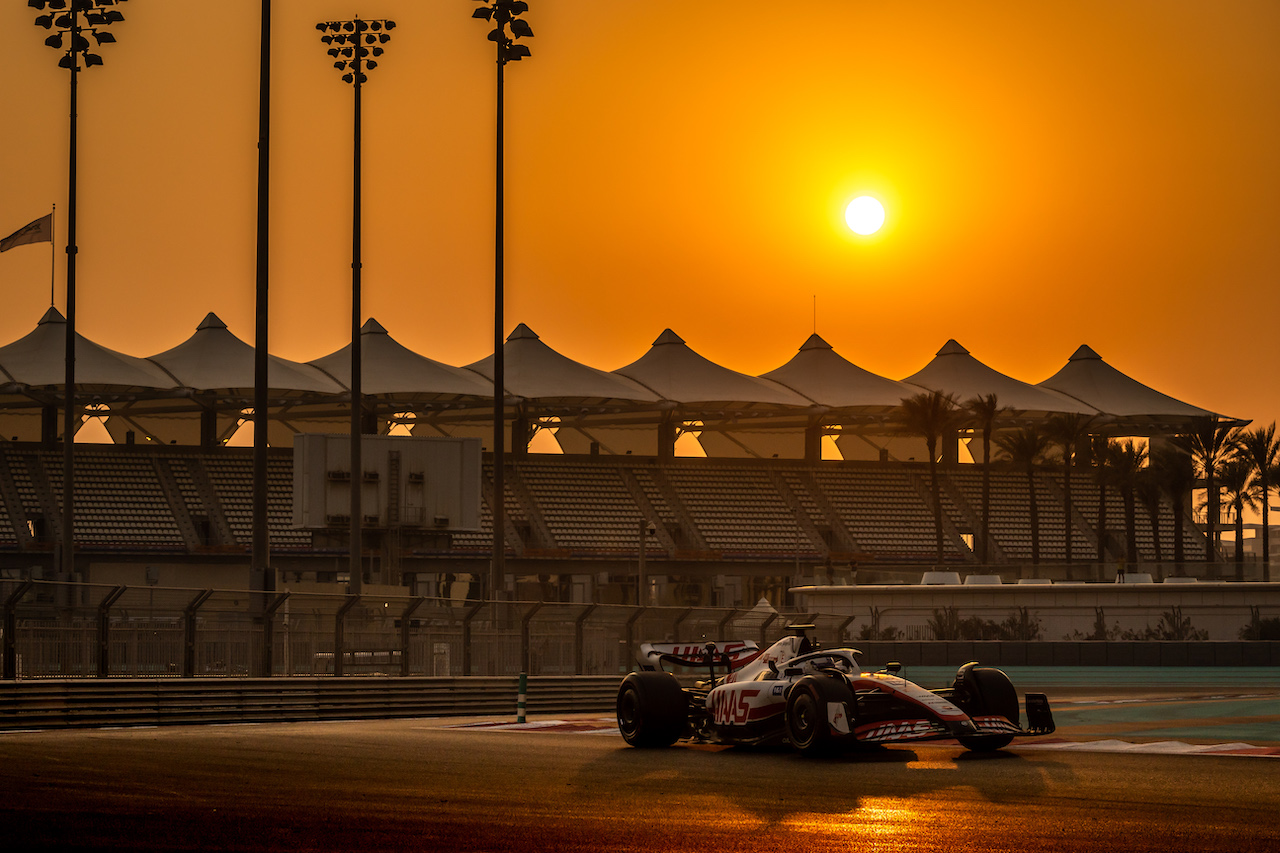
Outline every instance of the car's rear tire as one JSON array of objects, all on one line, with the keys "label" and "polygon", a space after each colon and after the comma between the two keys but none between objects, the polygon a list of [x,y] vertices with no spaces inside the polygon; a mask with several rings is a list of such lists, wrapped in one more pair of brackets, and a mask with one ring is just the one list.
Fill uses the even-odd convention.
[{"label": "car's rear tire", "polygon": [[616,706],[618,727],[625,741],[633,747],[649,748],[670,746],[686,732],[688,724],[688,703],[683,689],[671,674],[663,672],[633,672],[626,677],[619,689]]},{"label": "car's rear tire", "polygon": [[[1020,725],[1020,707],[1016,691],[1007,675],[999,669],[987,667],[966,666],[958,673],[954,686],[956,704],[971,717],[996,715],[1005,717],[1015,726]],[[991,752],[1007,746],[1013,739],[1012,735],[986,734],[959,738],[959,742],[969,750],[977,752]]]}]

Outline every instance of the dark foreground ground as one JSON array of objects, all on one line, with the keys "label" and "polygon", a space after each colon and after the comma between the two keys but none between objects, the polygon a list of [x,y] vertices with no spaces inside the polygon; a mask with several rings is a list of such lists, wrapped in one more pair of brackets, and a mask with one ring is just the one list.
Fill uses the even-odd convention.
[{"label": "dark foreground ground", "polygon": [[1060,690],[1058,736],[982,757],[950,745],[900,747],[824,760],[804,759],[785,750],[763,751],[686,746],[654,751],[630,750],[598,715],[552,726],[504,730],[460,720],[405,720],[0,734],[0,815],[7,849],[322,851],[829,851],[1264,851],[1280,851],[1280,757],[1263,757],[1280,751],[1280,695],[1259,684],[1213,684],[1201,694],[1185,689],[1147,699],[1124,691]]}]

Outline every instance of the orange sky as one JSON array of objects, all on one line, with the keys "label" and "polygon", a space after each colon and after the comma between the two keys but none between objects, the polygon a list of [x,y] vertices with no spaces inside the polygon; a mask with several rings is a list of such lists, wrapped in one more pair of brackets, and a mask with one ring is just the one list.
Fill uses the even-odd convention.
[{"label": "orange sky", "polygon": [[[1048,378],[1082,342],[1129,375],[1196,405],[1265,423],[1280,416],[1280,393],[1272,381],[1280,284],[1280,7],[1271,0],[923,3],[531,0],[532,59],[508,66],[508,329],[524,321],[563,354],[607,370],[635,361],[666,326],[708,358],[744,372],[763,373],[789,360],[815,325],[846,359],[894,379],[916,372],[952,336],[988,365],[1030,383]],[[90,339],[135,355],[153,355],[182,341],[213,310],[243,339],[253,340],[258,18],[257,0],[130,0],[101,67],[81,75],[78,329]],[[469,0],[378,0],[357,11],[400,24],[365,92],[365,310],[407,346],[446,363],[467,364],[491,352],[494,60],[485,22],[471,19]],[[314,23],[355,13],[351,0],[275,0],[271,351],[304,361],[343,347],[349,332],[351,91],[329,64]],[[59,205],[59,237],[65,235],[67,76],[24,3],[0,8],[0,50],[22,83],[2,87],[0,237]],[[0,344],[28,332],[49,303],[49,246],[40,244],[0,254]],[[890,218],[879,235],[858,238],[843,224],[843,205],[860,193],[880,197]],[[62,307],[62,247],[58,246],[57,304]]]}]

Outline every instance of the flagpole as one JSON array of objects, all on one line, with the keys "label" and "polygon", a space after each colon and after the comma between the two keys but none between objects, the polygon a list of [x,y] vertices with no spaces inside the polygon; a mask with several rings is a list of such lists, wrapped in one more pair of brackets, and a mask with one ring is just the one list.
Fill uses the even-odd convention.
[{"label": "flagpole", "polygon": [[51,269],[51,287],[50,306],[55,307],[56,279],[56,204],[52,204],[50,219],[50,241]]}]

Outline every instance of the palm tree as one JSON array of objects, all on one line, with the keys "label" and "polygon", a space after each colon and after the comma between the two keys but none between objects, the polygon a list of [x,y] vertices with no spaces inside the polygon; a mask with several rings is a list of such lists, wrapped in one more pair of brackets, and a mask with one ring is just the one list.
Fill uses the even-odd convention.
[{"label": "palm tree", "polygon": [[1115,451],[1115,442],[1106,436],[1095,435],[1090,439],[1089,450],[1094,471],[1094,478],[1098,488],[1097,543],[1096,560],[1100,565],[1106,563],[1108,534],[1107,517],[1107,488],[1115,483],[1112,461]]},{"label": "palm tree", "polygon": [[1045,431],[1050,440],[1061,447],[1064,476],[1064,507],[1066,520],[1064,531],[1065,562],[1071,563],[1073,558],[1073,523],[1072,514],[1073,500],[1072,477],[1074,462],[1077,450],[1088,437],[1090,429],[1094,427],[1096,416],[1088,416],[1077,413],[1066,413],[1053,416],[1048,420]]},{"label": "palm tree", "polygon": [[1228,502],[1235,514],[1235,546],[1234,557],[1236,581],[1244,581],[1244,562],[1243,511],[1245,507],[1256,508],[1254,482],[1252,464],[1243,458],[1231,457],[1220,467],[1221,483]]},{"label": "palm tree", "polygon": [[936,391],[918,393],[901,401],[901,415],[903,424],[910,433],[921,436],[925,439],[929,465],[935,525],[937,562],[942,562],[944,553],[944,540],[942,518],[941,496],[937,470],[937,450],[939,439],[953,432],[959,426],[960,418],[955,396]]},{"label": "palm tree", "polygon": [[1040,554],[1038,504],[1035,483],[1035,473],[1037,465],[1041,462],[1050,442],[1043,432],[1032,426],[1027,426],[1012,432],[997,436],[995,441],[1007,459],[1026,473],[1028,481],[1028,502],[1031,525],[1031,541],[1032,563],[1038,565]]},{"label": "palm tree", "polygon": [[1135,495],[1137,484],[1147,458],[1147,447],[1138,447],[1132,439],[1113,444],[1110,462],[1111,471],[1115,484],[1120,488],[1125,510],[1126,552],[1126,564],[1132,568],[1138,561],[1138,556],[1136,533],[1136,507]]},{"label": "palm tree", "polygon": [[1272,471],[1280,460],[1280,443],[1275,436],[1275,421],[1267,426],[1244,431],[1238,437],[1236,455],[1249,460],[1257,479],[1257,489],[1261,499],[1262,563],[1264,582],[1270,582],[1269,501],[1271,486],[1276,482],[1272,477]]},{"label": "palm tree", "polygon": [[1150,469],[1170,500],[1173,512],[1174,562],[1180,565],[1185,562],[1184,521],[1185,516],[1184,507],[1195,486],[1196,478],[1192,459],[1188,454],[1174,447],[1164,446],[1153,451],[1150,455]]},{"label": "palm tree", "polygon": [[964,403],[964,409],[973,425],[981,430],[983,447],[982,474],[982,532],[979,541],[979,561],[985,564],[989,562],[990,524],[990,476],[991,442],[995,421],[1002,415],[1012,411],[1010,407],[1000,407],[996,393],[990,393],[985,395],[972,397]]},{"label": "palm tree", "polygon": [[1220,497],[1216,480],[1218,469],[1232,452],[1235,428],[1229,424],[1218,421],[1216,415],[1194,418],[1191,428],[1185,433],[1173,438],[1174,443],[1189,452],[1199,467],[1205,481],[1208,535],[1210,545],[1207,558],[1210,563],[1216,563],[1219,540]]}]

